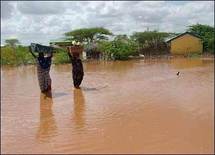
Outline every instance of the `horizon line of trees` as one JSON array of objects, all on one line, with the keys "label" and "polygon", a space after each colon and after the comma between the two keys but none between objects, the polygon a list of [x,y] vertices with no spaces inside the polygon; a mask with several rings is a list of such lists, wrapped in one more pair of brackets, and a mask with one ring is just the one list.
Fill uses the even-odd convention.
[{"label": "horizon line of trees", "polygon": [[[173,36],[179,33],[161,32],[155,30],[153,31],[135,32],[129,36],[125,34],[114,35],[111,31],[105,28],[101,27],[95,27],[93,28],[82,28],[67,32],[64,34],[65,38],[63,41],[74,41],[72,40],[78,41],[84,44],[84,47],[88,54],[101,53],[104,59],[125,60],[131,55],[135,55],[142,54],[147,55],[166,54],[170,52],[165,42],[165,38]],[[188,26],[187,31],[194,33],[198,35],[202,38],[203,42],[204,52],[209,52],[214,53],[214,27],[207,25],[197,24],[192,25]],[[3,60],[3,64],[7,62],[4,59],[5,56],[14,55],[12,60],[16,59],[20,56],[24,57],[25,59],[29,59],[29,53],[27,47],[22,45],[21,44],[18,39],[14,38],[14,39],[5,39],[6,46],[1,47],[1,60]],[[68,61],[67,55],[62,52],[57,52],[55,57],[58,63],[62,63]],[[19,54],[20,51],[26,51],[20,55]],[[112,40],[109,39],[109,36],[112,36]],[[8,52],[5,52],[4,48],[6,48]]]}]

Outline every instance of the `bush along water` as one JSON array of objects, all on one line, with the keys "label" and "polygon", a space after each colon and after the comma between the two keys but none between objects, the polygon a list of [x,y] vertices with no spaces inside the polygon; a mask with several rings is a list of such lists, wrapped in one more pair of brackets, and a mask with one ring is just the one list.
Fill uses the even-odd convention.
[{"label": "bush along water", "polygon": [[[20,65],[35,64],[36,62],[34,58],[30,52],[28,46],[24,46],[18,45],[20,46],[13,46],[15,47],[7,46],[1,47],[1,65],[10,65],[15,66]],[[64,50],[58,49],[54,51],[53,61],[51,61],[55,64],[71,63],[70,62],[67,52]]]},{"label": "bush along water", "polygon": [[35,61],[30,52],[29,53],[29,48],[24,46],[19,46],[21,45],[14,47],[7,46],[3,47],[1,47],[1,64],[4,65],[19,65],[24,64],[22,65],[30,64],[34,64],[35,62]]},{"label": "bush along water", "polygon": [[98,43],[98,49],[101,53],[102,51],[103,58],[106,60],[128,60],[129,58],[129,56],[137,55],[138,54],[137,49],[137,44],[134,42],[130,40],[126,41],[119,40],[115,40],[113,41],[103,41]]}]

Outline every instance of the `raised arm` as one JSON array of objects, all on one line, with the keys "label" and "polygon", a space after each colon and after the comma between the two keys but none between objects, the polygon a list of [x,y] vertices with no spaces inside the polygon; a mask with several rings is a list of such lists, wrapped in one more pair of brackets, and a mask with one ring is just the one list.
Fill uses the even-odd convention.
[{"label": "raised arm", "polygon": [[33,57],[36,58],[38,57],[32,52],[31,47],[32,46],[29,46],[29,50]]},{"label": "raised arm", "polygon": [[71,54],[69,53],[71,52],[67,52],[70,59],[72,60],[73,58]]},{"label": "raised arm", "polygon": [[72,55],[71,55],[69,47],[67,47],[67,52],[70,59],[71,61],[73,59]]}]

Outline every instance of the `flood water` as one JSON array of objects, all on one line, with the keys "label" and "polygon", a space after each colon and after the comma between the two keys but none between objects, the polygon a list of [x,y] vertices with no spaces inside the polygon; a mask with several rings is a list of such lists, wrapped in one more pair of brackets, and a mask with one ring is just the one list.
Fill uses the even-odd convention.
[{"label": "flood water", "polygon": [[[61,65],[53,65],[51,69],[52,87],[52,93],[47,96],[40,93],[37,78],[36,66],[10,67],[2,67],[1,74],[1,141],[2,153],[212,153],[214,149],[214,123],[214,59],[192,59],[176,58],[178,59],[132,60],[128,61],[104,62],[94,61],[84,63],[85,76],[80,90],[74,90],[72,83],[71,64]],[[180,70],[180,76],[175,75]]]}]

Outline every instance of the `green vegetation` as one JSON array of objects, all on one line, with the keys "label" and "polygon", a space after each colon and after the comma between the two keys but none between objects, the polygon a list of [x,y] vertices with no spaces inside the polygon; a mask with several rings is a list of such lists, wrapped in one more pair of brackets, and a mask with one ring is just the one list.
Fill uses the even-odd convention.
[{"label": "green vegetation", "polygon": [[199,52],[195,53],[190,53],[186,55],[188,58],[199,58],[201,55],[201,53],[197,53]]},{"label": "green vegetation", "polygon": [[102,41],[98,43],[98,47],[97,47],[99,51],[102,51],[103,57],[103,58],[107,60],[111,59],[118,60],[126,60],[128,59],[130,55],[137,55],[137,43],[131,40],[124,41],[119,39],[115,39],[114,41]]},{"label": "green vegetation", "polygon": [[31,54],[28,50],[29,50],[28,47],[20,46],[18,46],[14,48],[9,46],[4,46],[6,47],[1,47],[1,64],[3,65],[7,64],[5,65],[19,65],[23,64],[25,65],[27,64],[31,64],[35,63],[34,59]]},{"label": "green vegetation", "polygon": [[169,50],[168,49],[165,43],[164,44],[164,39],[169,36],[170,36],[171,33],[164,32],[152,31],[147,31],[143,32],[136,32],[130,37],[138,43],[139,49],[139,53],[141,53],[145,55],[150,55],[163,54],[167,54]]},{"label": "green vegetation", "polygon": [[[169,50],[164,40],[165,38],[177,33],[171,33],[154,31],[136,32],[129,36],[123,34],[114,36],[109,30],[101,27],[97,27],[93,28],[83,28],[64,33],[67,41],[73,41],[73,40],[81,42],[84,46],[85,51],[91,51],[88,53],[99,52],[104,60],[125,60],[129,59],[129,56],[135,56],[140,54],[144,54],[145,56],[167,54]],[[11,65],[32,64],[36,62],[33,57],[29,51],[28,47],[16,44],[20,44],[18,39],[5,39],[6,46],[1,47],[1,65]],[[197,24],[189,26],[188,31],[196,34],[200,36],[203,40],[204,52],[209,52],[214,54],[214,28],[210,26],[206,25]],[[57,50],[53,58],[53,63],[58,64],[65,63],[69,63],[69,59],[66,51],[62,50]],[[188,57],[198,57],[201,55],[194,53],[189,53]],[[108,36],[112,36],[114,40],[108,40]]]},{"label": "green vegetation", "polygon": [[188,31],[194,33],[198,35],[202,38],[203,42],[204,53],[205,52],[215,53],[214,52],[214,36],[215,30],[214,32],[214,27],[213,27],[206,25],[198,24],[193,25],[189,26]]},{"label": "green vegetation", "polygon": [[14,38],[15,39],[6,39],[5,41],[6,45],[10,46],[11,47],[16,47],[17,43],[18,45],[19,43],[18,39]]},{"label": "green vegetation", "polygon": [[[24,46],[18,46],[15,48],[13,48],[9,46],[4,46],[6,47],[1,47],[1,64],[4,65],[20,65],[35,64],[35,60],[34,58],[29,51],[29,48]],[[58,49],[54,54],[53,63],[57,64],[68,63],[70,62],[68,55],[65,51],[61,50]]]},{"label": "green vegetation", "polygon": [[164,38],[169,36],[169,33],[164,32],[152,31],[146,31],[144,32],[135,32],[131,37],[135,40],[142,46],[144,47],[145,46],[155,46],[159,43],[164,41]]},{"label": "green vegetation", "polygon": [[112,33],[107,29],[100,27],[96,27],[94,28],[84,28],[75,30],[68,32],[65,33],[65,35],[67,38],[67,40],[73,40],[78,41],[84,43],[82,42],[88,43],[92,43],[93,41],[102,40],[107,40],[106,34],[107,35],[112,35]]},{"label": "green vegetation", "polygon": [[55,54],[54,55],[53,63],[55,64],[59,64],[68,63],[70,62],[68,55],[66,52],[66,51],[61,50],[57,50]]}]

